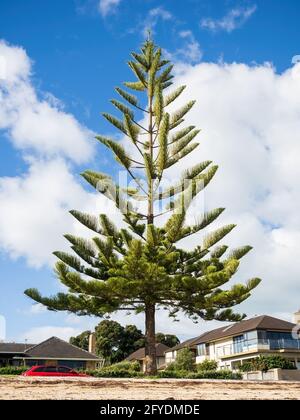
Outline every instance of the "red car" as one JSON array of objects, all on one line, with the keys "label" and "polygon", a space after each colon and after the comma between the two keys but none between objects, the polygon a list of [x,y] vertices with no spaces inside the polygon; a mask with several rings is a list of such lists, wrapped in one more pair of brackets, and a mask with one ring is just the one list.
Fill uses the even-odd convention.
[{"label": "red car", "polygon": [[42,366],[34,366],[22,374],[24,376],[41,376],[46,377],[44,376],[51,377],[87,377],[88,375],[81,373],[79,373],[72,369],[68,367],[62,366],[46,366],[40,365]]}]

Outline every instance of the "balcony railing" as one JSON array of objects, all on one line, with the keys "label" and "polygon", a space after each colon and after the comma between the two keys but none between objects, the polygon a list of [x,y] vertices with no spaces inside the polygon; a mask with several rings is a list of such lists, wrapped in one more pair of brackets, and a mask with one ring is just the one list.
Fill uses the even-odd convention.
[{"label": "balcony railing", "polygon": [[217,357],[224,357],[242,353],[246,353],[251,351],[268,350],[300,350],[300,340],[292,339],[255,339],[251,340],[248,340],[227,345],[217,348]]}]

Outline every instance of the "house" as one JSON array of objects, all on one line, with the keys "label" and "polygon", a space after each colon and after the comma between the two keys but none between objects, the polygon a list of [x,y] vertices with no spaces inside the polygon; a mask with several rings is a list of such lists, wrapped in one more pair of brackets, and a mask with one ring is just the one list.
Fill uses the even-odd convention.
[{"label": "house", "polygon": [[36,345],[30,345],[11,343],[0,343],[0,358],[2,365],[12,365],[17,366],[24,365],[29,366],[40,365],[62,365],[73,368],[80,369],[94,369],[102,364],[104,361],[94,354],[79,348],[64,341],[56,337],[52,337]]},{"label": "house", "polygon": [[[167,346],[161,343],[157,343],[156,346],[156,359],[157,369],[161,369],[166,366],[165,365],[165,352],[171,349]],[[146,366],[146,362],[145,347],[139,349],[131,354],[125,359],[128,361],[138,361],[140,364],[142,372],[143,371],[145,371]]]},{"label": "house", "polygon": [[0,367],[2,367],[10,365],[17,364],[18,363],[13,363],[14,356],[15,357],[23,355],[26,350],[33,346],[33,344],[15,343],[8,343],[0,342]]},{"label": "house", "polygon": [[[194,352],[196,363],[200,363],[206,360],[213,360],[217,361],[219,369],[228,369],[235,370],[244,362],[262,355],[280,355],[292,361],[297,368],[300,369],[300,339],[293,333],[298,325],[271,316],[263,315],[219,328],[212,330],[178,345],[166,351],[165,356],[166,364],[173,362],[176,358],[178,351],[183,348],[189,348]],[[296,320],[299,326],[299,313],[297,313],[298,318]]]},{"label": "house", "polygon": [[196,338],[192,338],[192,339],[187,340],[173,347],[165,352],[165,364],[168,365],[171,363],[175,362],[179,350],[180,350],[184,348],[190,348],[194,353],[196,358],[196,350],[192,345],[195,339]]}]

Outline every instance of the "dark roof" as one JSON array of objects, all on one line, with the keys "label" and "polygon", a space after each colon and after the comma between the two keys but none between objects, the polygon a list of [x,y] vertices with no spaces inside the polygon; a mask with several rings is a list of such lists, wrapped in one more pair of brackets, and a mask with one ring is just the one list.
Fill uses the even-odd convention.
[{"label": "dark roof", "polygon": [[33,346],[34,346],[34,344],[16,343],[1,343],[0,341],[0,353],[5,353],[22,354],[28,349]]},{"label": "dark roof", "polygon": [[[127,357],[126,360],[130,361],[137,360],[143,360],[145,357],[145,347],[143,347],[134,352]],[[169,348],[169,347],[161,343],[157,343],[156,346],[156,356],[159,357],[163,357],[165,352],[170,349]]]},{"label": "dark roof", "polygon": [[205,333],[193,339],[189,345],[194,345],[218,340],[224,338],[241,334],[249,331],[258,330],[286,331],[291,331],[295,326],[295,324],[282,320],[269,316],[263,315],[233,324],[221,327]]},{"label": "dark roof", "polygon": [[187,340],[171,348],[168,348],[165,352],[179,350],[183,348],[188,347],[193,341],[194,343],[195,338],[193,338],[188,340]]},{"label": "dark roof", "polygon": [[39,358],[62,359],[67,359],[90,360],[99,360],[99,358],[95,355],[77,347],[66,342],[56,337],[52,337],[39,344],[32,347],[24,352],[26,358]]}]

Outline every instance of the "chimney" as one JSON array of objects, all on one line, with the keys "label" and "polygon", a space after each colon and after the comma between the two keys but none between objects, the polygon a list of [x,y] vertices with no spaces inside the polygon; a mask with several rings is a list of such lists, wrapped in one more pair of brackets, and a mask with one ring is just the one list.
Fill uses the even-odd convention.
[{"label": "chimney", "polygon": [[89,344],[88,351],[91,353],[95,354],[96,350],[96,341],[95,334],[93,333],[91,333],[89,337]]},{"label": "chimney", "polygon": [[294,312],[293,318],[293,322],[296,324],[300,325],[300,310],[298,311],[295,313]]}]

